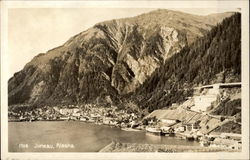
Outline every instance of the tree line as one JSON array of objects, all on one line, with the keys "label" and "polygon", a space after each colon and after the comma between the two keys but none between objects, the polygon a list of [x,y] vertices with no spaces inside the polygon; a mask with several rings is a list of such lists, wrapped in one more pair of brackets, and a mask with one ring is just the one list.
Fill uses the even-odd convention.
[{"label": "tree line", "polygon": [[[133,98],[143,109],[146,108],[150,111],[161,108],[170,106],[173,103],[178,103],[184,101],[188,96],[192,96],[193,91],[193,87],[201,85],[216,83],[232,82],[241,81],[241,13],[236,13],[228,18],[226,18],[203,37],[198,39],[192,44],[183,48],[180,52],[174,55],[166,61],[164,65],[157,69],[153,74],[132,96]],[[138,97],[143,97],[139,101]]]}]

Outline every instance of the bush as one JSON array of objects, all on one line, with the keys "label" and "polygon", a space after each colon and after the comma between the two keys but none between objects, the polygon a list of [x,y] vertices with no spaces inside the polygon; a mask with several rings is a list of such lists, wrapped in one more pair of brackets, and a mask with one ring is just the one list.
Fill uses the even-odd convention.
[{"label": "bush", "polygon": [[237,100],[232,100],[226,101],[221,103],[212,114],[219,115],[229,116],[233,116],[239,113],[241,113],[241,99],[235,99]]},{"label": "bush", "polygon": [[225,120],[225,117],[221,116],[223,117],[220,117],[220,120],[221,122]]},{"label": "bush", "polygon": [[148,125],[148,120],[147,119],[143,119],[142,124],[144,125]]}]

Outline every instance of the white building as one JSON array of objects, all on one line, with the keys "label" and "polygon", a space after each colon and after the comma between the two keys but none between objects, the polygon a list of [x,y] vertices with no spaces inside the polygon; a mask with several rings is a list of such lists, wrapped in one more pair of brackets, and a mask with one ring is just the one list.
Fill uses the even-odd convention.
[{"label": "white building", "polygon": [[160,119],[162,123],[172,124],[176,123],[177,120],[175,119],[167,119],[163,118],[165,119]]},{"label": "white building", "polygon": [[72,116],[79,117],[82,115],[78,112],[76,113],[72,113]]},{"label": "white building", "polygon": [[209,107],[213,104],[212,103],[217,101],[219,97],[220,93],[220,83],[216,84],[210,85],[199,87],[201,88],[195,88],[198,89],[200,91],[202,91],[203,92],[199,94],[201,95],[194,96],[194,105],[195,106],[191,107],[191,110],[199,112],[202,112],[207,111],[208,107]]},{"label": "white building", "polygon": [[226,88],[237,88],[241,87],[241,82],[236,82],[234,83],[219,83],[210,85],[206,85],[201,87],[194,88],[196,89],[195,94],[201,94],[194,97],[194,104],[195,104],[192,108],[191,106],[191,110],[200,112],[201,111],[207,111],[208,107],[210,107],[211,106],[213,102],[215,102],[221,98],[224,97],[226,97],[226,92],[220,93],[221,89]]},{"label": "white building", "polygon": [[195,104],[192,108],[191,106],[191,110],[199,112],[202,111],[207,111],[208,107],[210,107],[211,106],[213,102],[217,101],[218,95],[216,94],[208,94],[210,95],[195,96],[194,99],[194,104]]},{"label": "white building", "polygon": [[176,130],[175,128],[176,132],[184,132],[185,131],[185,127],[183,126],[179,126],[181,127],[177,127]]},{"label": "white building", "polygon": [[81,109],[75,108],[70,108],[72,109],[64,108],[65,109],[60,109],[59,113],[60,111],[60,114],[65,115],[71,114],[75,114],[81,111],[79,110]]}]

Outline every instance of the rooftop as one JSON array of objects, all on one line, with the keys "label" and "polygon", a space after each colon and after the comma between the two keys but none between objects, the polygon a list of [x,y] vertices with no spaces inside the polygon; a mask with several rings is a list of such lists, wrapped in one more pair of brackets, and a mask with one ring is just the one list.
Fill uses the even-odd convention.
[{"label": "rooftop", "polygon": [[213,88],[215,86],[223,87],[224,86],[230,86],[234,87],[241,86],[241,82],[236,82],[232,83],[219,83],[208,85],[206,85],[199,87],[194,88],[196,89],[211,88]]}]

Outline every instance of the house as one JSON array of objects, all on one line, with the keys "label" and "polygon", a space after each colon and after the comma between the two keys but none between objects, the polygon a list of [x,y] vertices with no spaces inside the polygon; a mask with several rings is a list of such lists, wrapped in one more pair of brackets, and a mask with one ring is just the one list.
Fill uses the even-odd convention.
[{"label": "house", "polygon": [[78,108],[73,108],[72,111],[72,113],[75,113],[80,112],[80,109]]},{"label": "house", "polygon": [[185,126],[180,126],[176,128],[175,131],[178,132],[184,132],[185,130]]},{"label": "house", "polygon": [[159,120],[163,123],[171,124],[175,124],[178,120],[174,119],[167,119],[163,118]]},{"label": "house", "polygon": [[184,123],[183,122],[182,127],[184,127],[184,130],[190,132],[194,132],[198,131],[201,127],[200,128],[199,122],[187,122],[189,123]]},{"label": "house", "polygon": [[109,121],[109,124],[112,125],[117,125],[119,123],[117,121],[113,120]]},{"label": "house", "polygon": [[179,110],[173,110],[166,109],[162,110],[156,110],[151,113],[147,116],[144,118],[153,118],[155,117],[158,121],[159,119],[161,123],[164,124],[169,125],[174,124],[178,122],[179,122],[180,116],[181,115],[175,114],[178,112],[179,114]]},{"label": "house", "polygon": [[60,114],[65,115],[69,114],[70,110],[66,108],[62,109],[60,109],[59,112]]},{"label": "house", "polygon": [[140,124],[135,121],[131,121],[130,124],[131,124],[131,128],[134,128],[140,126],[138,125]]},{"label": "house", "polygon": [[60,111],[59,107],[56,106],[52,108],[54,109],[54,110],[58,112]]},{"label": "house", "polygon": [[102,116],[99,114],[90,114],[90,117],[93,118],[98,118]]},{"label": "house", "polygon": [[81,116],[80,112],[76,113],[72,113],[72,116],[76,117],[80,117]]},{"label": "house", "polygon": [[178,107],[179,104],[177,103],[172,103],[172,107]]},{"label": "house", "polygon": [[107,124],[107,125],[111,123],[112,119],[113,118],[106,117],[104,118],[103,119],[103,124]]},{"label": "house", "polygon": [[75,114],[81,111],[79,110],[81,109],[75,108],[64,108],[59,110],[60,114],[65,115],[71,114],[70,115],[74,113]]},{"label": "house", "polygon": [[42,117],[38,117],[37,120],[43,120],[43,118]]}]

